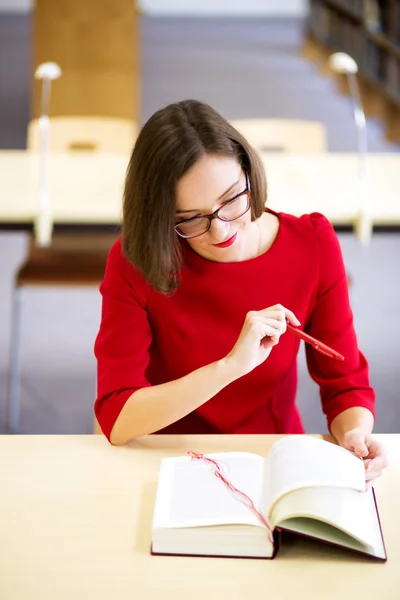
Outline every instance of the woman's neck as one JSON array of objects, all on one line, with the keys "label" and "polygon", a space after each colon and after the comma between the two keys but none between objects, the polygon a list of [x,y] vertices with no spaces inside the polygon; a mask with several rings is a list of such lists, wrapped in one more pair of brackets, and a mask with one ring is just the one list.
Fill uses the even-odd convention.
[{"label": "woman's neck", "polygon": [[263,254],[268,251],[276,239],[279,229],[279,225],[280,225],[278,216],[273,213],[266,211],[254,222],[258,230],[258,234],[257,245],[254,257]]}]

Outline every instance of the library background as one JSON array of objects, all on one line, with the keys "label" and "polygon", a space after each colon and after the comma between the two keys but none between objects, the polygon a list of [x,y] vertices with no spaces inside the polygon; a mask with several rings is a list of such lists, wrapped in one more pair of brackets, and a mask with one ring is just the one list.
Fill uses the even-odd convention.
[{"label": "library background", "polygon": [[[99,289],[111,237],[118,234],[121,192],[128,157],[140,127],[158,109],[176,100],[195,98],[208,102],[229,120],[247,129],[246,135],[262,154],[267,170],[270,208],[296,214],[323,212],[337,229],[350,285],[358,343],[370,366],[371,381],[377,395],[376,430],[384,433],[400,431],[398,392],[400,385],[399,355],[400,321],[393,318],[378,337],[371,325],[371,315],[396,315],[400,301],[398,258],[400,254],[400,212],[398,194],[400,181],[400,0],[140,0],[0,0],[0,168],[2,184],[0,215],[0,433],[88,433],[93,431],[93,406],[96,387],[96,364],[93,348],[102,309]],[[48,161],[50,171],[48,192],[54,229],[50,247],[37,246],[35,236],[38,208],[38,154],[43,85],[35,76],[37,66],[52,60],[60,66],[61,76],[52,81],[49,110],[51,139]],[[320,408],[319,388],[309,375],[303,345],[299,355],[299,382],[297,402],[307,433],[326,432],[326,420]],[[330,56],[340,50],[356,60],[365,113],[368,152],[360,153],[355,112],[346,77],[329,69]],[[373,209],[373,235],[368,245],[362,245],[355,228],[362,168],[367,163],[368,189]]]},{"label": "library background", "polygon": [[[307,42],[311,48],[315,59],[323,63],[332,51],[342,51],[348,53],[357,62],[359,70],[359,82],[366,116],[380,117],[384,123],[386,140],[400,142],[400,0],[311,0],[307,22]],[[342,86],[345,91],[347,81],[343,79]]]}]

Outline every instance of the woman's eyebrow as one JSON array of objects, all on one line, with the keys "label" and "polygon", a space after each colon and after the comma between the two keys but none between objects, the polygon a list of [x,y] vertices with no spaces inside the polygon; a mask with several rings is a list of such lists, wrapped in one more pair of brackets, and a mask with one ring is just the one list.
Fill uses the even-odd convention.
[{"label": "woman's eyebrow", "polygon": [[[220,200],[230,192],[240,181],[241,180],[238,180],[232,184],[217,200]],[[179,214],[188,213],[193,212],[200,211],[200,209],[192,209],[188,210],[177,210],[176,213]]]}]

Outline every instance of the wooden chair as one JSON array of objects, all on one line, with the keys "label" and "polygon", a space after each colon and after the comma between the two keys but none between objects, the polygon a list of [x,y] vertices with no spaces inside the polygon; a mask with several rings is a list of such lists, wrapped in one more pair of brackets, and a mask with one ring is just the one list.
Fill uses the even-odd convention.
[{"label": "wooden chair", "polygon": [[62,286],[67,287],[90,286],[99,286],[103,278],[106,261],[109,249],[118,236],[118,232],[106,234],[86,233],[60,233],[54,236],[50,248],[37,247],[31,237],[27,259],[16,273],[12,301],[11,338],[10,349],[7,412],[7,423],[9,432],[14,433],[19,432],[20,394],[21,368],[21,346],[23,338],[21,327],[21,320],[23,301],[23,290],[30,286]]},{"label": "wooden chair", "polygon": [[[50,152],[81,151],[93,151],[125,153],[130,153],[137,137],[137,126],[133,121],[126,119],[105,117],[77,116],[51,117],[50,124],[50,138],[49,142]],[[40,149],[40,138],[39,119],[34,119],[28,124],[27,141],[27,149],[37,153]]]},{"label": "wooden chair", "polygon": [[274,152],[309,153],[318,153],[327,151],[327,146],[326,131],[324,125],[320,122],[289,119],[243,119],[239,120],[230,120],[231,124],[248,140],[251,145],[261,152],[269,151]]},{"label": "wooden chair", "polygon": [[[23,291],[27,286],[98,286],[102,280],[109,248],[119,235],[117,229],[112,233],[95,233],[91,232],[69,233],[55,232],[50,247],[37,247],[31,237],[27,258],[16,274],[12,302],[12,316],[7,407],[7,423],[9,432],[18,432],[19,428],[21,366],[20,355],[22,337],[21,318]],[[54,117],[50,123],[50,152],[81,151],[130,153],[136,138],[136,128],[133,122],[121,119],[89,117]],[[39,151],[39,125],[37,120],[33,120],[28,127],[27,150],[33,152]]]}]

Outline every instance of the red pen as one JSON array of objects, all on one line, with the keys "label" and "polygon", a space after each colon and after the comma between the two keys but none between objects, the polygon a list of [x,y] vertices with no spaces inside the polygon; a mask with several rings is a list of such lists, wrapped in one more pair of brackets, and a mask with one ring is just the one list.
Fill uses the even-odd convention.
[{"label": "red pen", "polygon": [[334,350],[328,346],[297,328],[287,324],[287,330],[300,338],[306,342],[312,345],[313,348],[323,354],[340,361],[344,361],[344,356]]}]

